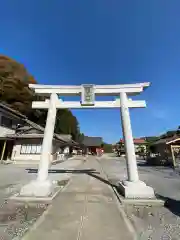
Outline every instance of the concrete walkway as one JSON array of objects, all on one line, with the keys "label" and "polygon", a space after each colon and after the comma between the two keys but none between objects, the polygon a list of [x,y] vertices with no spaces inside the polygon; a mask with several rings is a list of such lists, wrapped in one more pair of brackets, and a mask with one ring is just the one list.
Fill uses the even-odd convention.
[{"label": "concrete walkway", "polygon": [[[88,157],[86,161],[79,169],[81,169],[82,173],[75,174],[71,179],[67,187],[57,196],[49,210],[41,219],[35,228],[30,231],[24,238],[27,240],[37,240],[41,239],[46,240],[52,239],[54,240],[58,239],[69,240],[131,240],[133,239],[129,231],[119,210],[113,191],[109,185],[102,180],[107,180],[99,163],[95,157]],[[96,169],[97,172],[91,174],[83,173],[86,169]]]}]

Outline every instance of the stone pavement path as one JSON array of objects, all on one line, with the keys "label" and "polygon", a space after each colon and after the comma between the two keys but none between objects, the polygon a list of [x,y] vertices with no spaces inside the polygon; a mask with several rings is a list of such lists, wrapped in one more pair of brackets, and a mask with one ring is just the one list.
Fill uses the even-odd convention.
[{"label": "stone pavement path", "polygon": [[[53,202],[52,205],[42,221],[35,229],[31,231],[25,236],[24,240],[38,240],[40,239],[47,240],[51,239],[56,240],[56,239],[71,240],[129,240],[133,239],[126,226],[117,205],[112,189],[105,183],[96,178],[85,173],[80,173],[75,175],[71,178],[70,182],[63,192],[60,193]],[[100,165],[95,157],[88,157],[85,163],[79,168],[83,171],[85,169],[96,169],[97,172],[96,175],[106,180],[106,177],[103,173]]]}]

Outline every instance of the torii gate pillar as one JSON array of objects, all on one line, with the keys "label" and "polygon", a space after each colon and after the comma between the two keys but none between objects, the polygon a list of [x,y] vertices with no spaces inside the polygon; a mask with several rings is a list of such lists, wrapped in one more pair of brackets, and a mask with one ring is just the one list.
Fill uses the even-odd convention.
[{"label": "torii gate pillar", "polygon": [[128,100],[127,95],[125,92],[121,92],[123,93],[120,93],[121,107],[121,117],[123,134],[125,146],[126,158],[127,168],[128,180],[119,183],[119,186],[122,193],[125,197],[126,198],[135,198],[133,199],[142,198],[146,199],[149,198],[155,198],[155,196],[153,188],[148,186],[143,182],[139,180],[136,158],[134,144],[132,131],[131,127],[130,114],[129,115]]},{"label": "torii gate pillar", "polygon": [[46,125],[44,132],[44,136],[42,146],[42,150],[40,158],[39,167],[38,172],[37,179],[22,187],[20,193],[21,196],[34,197],[46,197],[50,196],[53,192],[54,188],[52,181],[48,178],[48,171],[50,163],[50,157],[52,150],[52,144],[53,140],[54,130],[56,119],[56,111],[57,113],[56,104],[58,98],[57,94],[53,93],[52,93],[50,97],[49,107],[47,116]]},{"label": "torii gate pillar", "polygon": [[[52,184],[48,179],[48,171],[49,163],[48,154],[51,148],[56,114],[56,109],[60,109],[67,108],[71,109],[78,108],[121,108],[121,116],[123,133],[125,145],[127,169],[128,176],[127,181],[120,182],[119,185],[121,191],[126,198],[155,198],[154,190],[143,182],[139,180],[134,145],[130,119],[129,108],[134,108],[145,107],[146,105],[145,101],[133,101],[132,99],[128,99],[128,95],[135,95],[143,91],[145,87],[149,87],[149,83],[136,83],[138,84],[116,85],[93,85],[71,86],[61,86],[30,84],[30,88],[34,88],[35,93],[50,97],[51,98],[44,101],[33,102],[33,108],[40,109],[48,109],[48,114],[45,131],[39,168],[37,180],[36,180],[25,186],[21,190],[21,195],[26,195],[36,197],[40,196],[43,197],[48,197],[52,192]],[[95,95],[116,96],[120,96],[120,99],[116,99],[115,101],[95,101]],[[64,96],[81,96],[81,101],[66,101],[64,102],[60,99],[58,99],[57,95]]]}]

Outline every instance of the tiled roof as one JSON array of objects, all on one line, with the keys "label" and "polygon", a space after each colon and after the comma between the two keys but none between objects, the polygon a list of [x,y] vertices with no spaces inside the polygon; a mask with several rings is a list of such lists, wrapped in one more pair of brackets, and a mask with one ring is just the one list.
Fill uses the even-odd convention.
[{"label": "tiled roof", "polygon": [[17,116],[24,119],[27,118],[26,116],[22,114],[18,111],[13,109],[9,106],[7,106],[9,105],[3,102],[0,102],[0,108],[4,109]]},{"label": "tiled roof", "polygon": [[82,143],[86,146],[89,147],[87,146],[92,147],[98,147],[102,145],[102,138],[100,137],[92,137],[84,136],[84,139]]},{"label": "tiled roof", "polygon": [[[44,128],[41,126],[35,123],[30,120],[24,115],[20,113],[20,112],[9,107],[6,103],[0,102],[0,107],[12,113],[21,118],[24,122],[24,123],[28,124],[28,126],[26,125],[19,128],[23,130],[27,130],[33,128],[34,128],[44,133]],[[78,145],[79,144],[72,140],[71,140],[69,135],[63,135],[54,133],[54,138],[55,138],[64,143],[69,143],[74,145]],[[17,136],[20,137],[21,134],[15,133],[17,134],[10,135],[12,136],[6,136],[10,138]],[[37,137],[41,137],[41,134],[37,134],[36,133]],[[24,134],[23,137],[26,137],[24,136],[29,134]],[[35,137],[35,134],[34,135]]]},{"label": "tiled roof", "polygon": [[178,141],[180,141],[180,136],[176,135],[175,136],[167,138],[160,139],[151,144],[152,145],[164,144],[168,144]]},{"label": "tiled roof", "polygon": [[[147,143],[145,139],[141,138],[134,138],[134,144],[146,144]],[[124,139],[120,139],[120,142],[123,143],[124,143]]]}]

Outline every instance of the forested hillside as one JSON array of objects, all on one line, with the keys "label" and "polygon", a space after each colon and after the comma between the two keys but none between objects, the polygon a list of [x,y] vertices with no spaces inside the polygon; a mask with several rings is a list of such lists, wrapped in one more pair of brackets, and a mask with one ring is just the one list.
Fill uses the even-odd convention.
[{"label": "forested hillside", "polygon": [[[29,83],[38,83],[35,79],[26,69],[23,64],[19,63],[16,61],[6,56],[0,55],[0,101],[7,103],[11,107],[19,111],[27,116],[31,120],[43,126],[45,126],[47,111],[45,110],[35,110],[31,108],[32,101],[37,99],[34,93],[28,86]],[[63,109],[58,111],[57,115],[57,119],[55,128],[55,132],[58,133],[68,134],[72,134],[74,140],[78,140],[80,135],[80,131],[78,122],[76,118],[71,111],[66,109]]]}]

